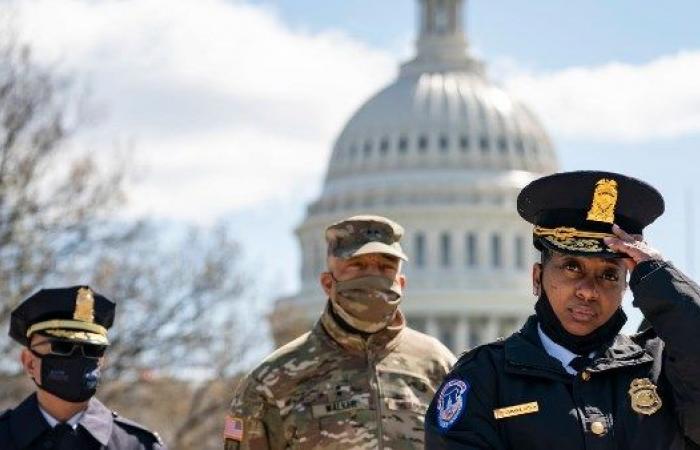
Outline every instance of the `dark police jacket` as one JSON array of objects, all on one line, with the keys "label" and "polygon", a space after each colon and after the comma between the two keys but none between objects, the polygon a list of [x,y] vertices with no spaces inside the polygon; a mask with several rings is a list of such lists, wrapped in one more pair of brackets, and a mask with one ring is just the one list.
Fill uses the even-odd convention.
[{"label": "dark police jacket", "polygon": [[51,428],[39,409],[36,394],[32,394],[14,409],[7,411],[0,416],[0,450],[7,450],[59,450],[166,450],[159,437],[136,423],[120,417],[108,409],[98,400],[93,398],[89,401],[87,409],[81,419],[75,433],[70,437]]},{"label": "dark police jacket", "polygon": [[639,264],[632,274],[630,282],[636,304],[654,328],[633,337],[619,335],[603,354],[594,359],[589,368],[576,376],[568,375],[559,361],[546,354],[539,339],[536,316],[531,317],[521,331],[502,341],[479,347],[464,355],[444,382],[426,414],[426,448],[430,450],[448,449],[453,450],[667,450],[700,449],[700,308],[700,287],[668,263],[650,261]]}]

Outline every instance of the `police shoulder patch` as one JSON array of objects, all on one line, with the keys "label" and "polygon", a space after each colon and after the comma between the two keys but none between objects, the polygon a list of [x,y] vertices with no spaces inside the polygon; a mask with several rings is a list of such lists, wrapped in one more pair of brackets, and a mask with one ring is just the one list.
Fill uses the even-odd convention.
[{"label": "police shoulder patch", "polygon": [[452,379],[444,383],[438,395],[436,412],[437,416],[437,424],[441,430],[446,431],[461,417],[466,407],[466,402],[470,385],[466,380]]}]

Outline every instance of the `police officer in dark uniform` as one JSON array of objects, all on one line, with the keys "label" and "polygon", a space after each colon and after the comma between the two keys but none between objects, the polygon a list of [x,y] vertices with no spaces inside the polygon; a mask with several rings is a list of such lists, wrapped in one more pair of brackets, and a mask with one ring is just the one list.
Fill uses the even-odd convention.
[{"label": "police officer in dark uniform", "polygon": [[37,386],[37,390],[14,409],[8,410],[0,416],[0,450],[54,449],[67,450],[97,449],[108,450],[161,450],[166,448],[157,435],[138,424],[119,416],[105,407],[100,401],[93,397],[100,380],[100,370],[103,364],[105,351],[109,344],[107,330],[114,321],[115,304],[103,296],[95,293],[87,286],[40,290],[22,303],[12,312],[9,335],[25,347],[21,354],[21,361],[25,371]]},{"label": "police officer in dark uniform", "polygon": [[[437,392],[426,415],[426,448],[433,450],[507,450],[671,450],[700,449],[700,288],[642,240],[642,230],[664,212],[663,197],[652,187],[640,180],[608,172],[571,172],[552,175],[536,180],[523,189],[518,199],[518,211],[523,218],[534,225],[534,244],[542,253],[542,260],[533,267],[534,294],[539,297],[533,314],[521,330],[504,340],[478,347],[463,356]],[[644,332],[630,337],[618,333],[627,319],[620,305],[627,286],[627,275],[635,304],[652,326]]]}]

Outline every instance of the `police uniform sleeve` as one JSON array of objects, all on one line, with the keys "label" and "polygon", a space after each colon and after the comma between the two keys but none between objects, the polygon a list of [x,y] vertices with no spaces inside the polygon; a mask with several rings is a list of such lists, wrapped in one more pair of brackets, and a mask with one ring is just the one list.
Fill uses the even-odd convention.
[{"label": "police uniform sleeve", "polygon": [[654,261],[646,261],[638,265],[633,272],[630,281],[630,286],[634,294],[634,305],[640,308],[645,316],[664,343],[663,371],[673,389],[675,403],[679,421],[687,437],[700,445],[700,350],[700,287],[668,262]]},{"label": "police uniform sleeve", "polygon": [[433,399],[426,415],[426,434],[425,438],[426,448],[433,450],[449,449],[454,450],[501,450],[505,448],[500,441],[493,413],[497,392],[495,367],[490,357],[488,347],[482,347],[464,355],[457,363],[455,367],[447,376]]},{"label": "police uniform sleeve", "polygon": [[284,448],[282,436],[282,426],[279,412],[261,383],[254,379],[253,375],[248,375],[238,384],[224,427],[225,450],[274,450]]},{"label": "police uniform sleeve", "polygon": [[10,414],[12,410],[8,409],[3,412],[0,416],[0,449],[10,449],[14,448],[10,437],[9,420]]}]

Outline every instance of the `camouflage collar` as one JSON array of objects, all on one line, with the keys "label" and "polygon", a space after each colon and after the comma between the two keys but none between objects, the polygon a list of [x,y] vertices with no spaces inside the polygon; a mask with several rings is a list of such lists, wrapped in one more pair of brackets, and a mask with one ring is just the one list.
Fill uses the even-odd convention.
[{"label": "camouflage collar", "polygon": [[314,327],[314,332],[330,339],[332,343],[352,353],[370,353],[381,357],[389,353],[399,344],[403,331],[406,326],[406,321],[402,311],[398,309],[395,319],[388,327],[383,330],[366,337],[360,334],[347,331],[339,324],[333,315],[330,310],[330,302],[328,302],[324,311],[320,319]]}]

